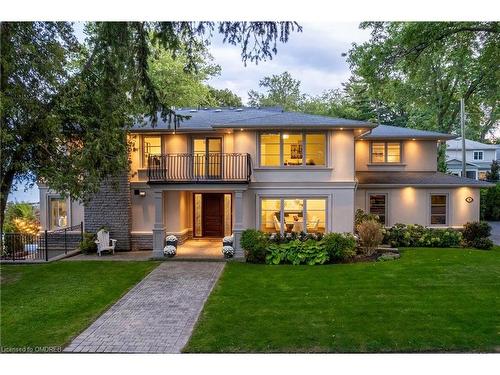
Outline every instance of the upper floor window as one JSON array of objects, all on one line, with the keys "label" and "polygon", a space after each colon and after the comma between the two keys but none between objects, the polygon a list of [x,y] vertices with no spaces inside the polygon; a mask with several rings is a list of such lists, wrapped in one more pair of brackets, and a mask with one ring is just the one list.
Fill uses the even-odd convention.
[{"label": "upper floor window", "polygon": [[401,163],[401,142],[371,142],[371,163]]},{"label": "upper floor window", "polygon": [[149,156],[156,156],[161,155],[161,136],[157,135],[159,136],[144,136],[143,139],[143,152],[142,163],[144,167],[147,167],[148,161]]},{"label": "upper floor window", "polygon": [[484,155],[483,152],[484,151],[474,151],[473,154],[473,159],[476,160],[483,160]]},{"label": "upper floor window", "polygon": [[296,166],[326,166],[326,137],[325,133],[290,132],[283,131],[281,132],[260,133],[260,165],[265,167]]}]

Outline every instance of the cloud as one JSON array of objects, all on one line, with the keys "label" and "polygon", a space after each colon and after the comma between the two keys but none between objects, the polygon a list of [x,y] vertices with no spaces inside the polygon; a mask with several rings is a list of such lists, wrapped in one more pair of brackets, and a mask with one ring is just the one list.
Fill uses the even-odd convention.
[{"label": "cloud", "polygon": [[250,89],[258,89],[258,83],[263,77],[288,71],[296,78],[301,80],[301,87],[303,92],[313,95],[319,94],[326,90],[341,87],[341,83],[346,81],[350,75],[348,64],[342,54],[350,49],[353,42],[359,43],[369,39],[369,31],[358,29],[358,23],[320,23],[302,23],[303,33],[292,33],[288,43],[278,45],[278,54],[271,60],[262,62],[257,65],[249,63],[245,68],[240,55],[240,47],[223,44],[221,37],[216,37],[209,48],[217,63],[222,66],[222,74],[209,80],[209,84],[219,88],[229,88],[241,97],[244,102],[248,99],[247,94]]}]

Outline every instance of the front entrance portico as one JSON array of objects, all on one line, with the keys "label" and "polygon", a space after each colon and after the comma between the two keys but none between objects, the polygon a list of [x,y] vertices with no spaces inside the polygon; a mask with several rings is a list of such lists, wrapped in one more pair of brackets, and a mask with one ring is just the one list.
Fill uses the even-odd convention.
[{"label": "front entrance portico", "polygon": [[[152,186],[154,201],[154,222],[152,230],[153,236],[153,258],[164,258],[163,251],[166,235],[173,234],[179,239],[178,251],[186,240],[193,239],[211,240],[210,247],[214,248],[214,241],[218,242],[218,248],[222,250],[222,236],[233,234],[234,238],[235,257],[243,259],[243,252],[240,246],[240,240],[243,229],[243,193],[247,188],[247,184],[190,184],[162,185],[156,184]],[[201,243],[189,242],[197,246],[189,246],[190,257]],[[207,252],[200,248],[200,255]]]}]

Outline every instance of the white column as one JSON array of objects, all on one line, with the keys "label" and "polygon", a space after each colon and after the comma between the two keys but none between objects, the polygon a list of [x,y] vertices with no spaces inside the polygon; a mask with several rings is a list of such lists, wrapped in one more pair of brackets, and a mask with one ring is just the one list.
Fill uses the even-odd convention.
[{"label": "white column", "polygon": [[234,209],[234,222],[233,229],[234,239],[235,257],[240,259],[244,258],[244,253],[241,247],[240,242],[242,231],[244,230],[243,223],[243,191],[234,191],[234,204],[233,202]]},{"label": "white column", "polygon": [[163,219],[163,192],[160,190],[155,190],[154,193],[155,220],[152,232],[153,232],[153,258],[164,258],[163,252],[165,233],[165,229]]}]

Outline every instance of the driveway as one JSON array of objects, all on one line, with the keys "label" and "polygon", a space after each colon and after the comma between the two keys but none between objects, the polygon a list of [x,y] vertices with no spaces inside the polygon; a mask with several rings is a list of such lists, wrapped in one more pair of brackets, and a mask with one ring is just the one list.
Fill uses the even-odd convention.
[{"label": "driveway", "polygon": [[500,245],[500,221],[490,221],[489,224],[491,225],[492,229],[490,238],[496,245]]},{"label": "driveway", "polygon": [[168,261],[161,264],[82,333],[77,337],[65,348],[64,352],[89,352],[100,353],[104,352],[127,353],[179,353],[188,341],[200,313],[206,300],[223,269],[225,262],[194,262]]}]

